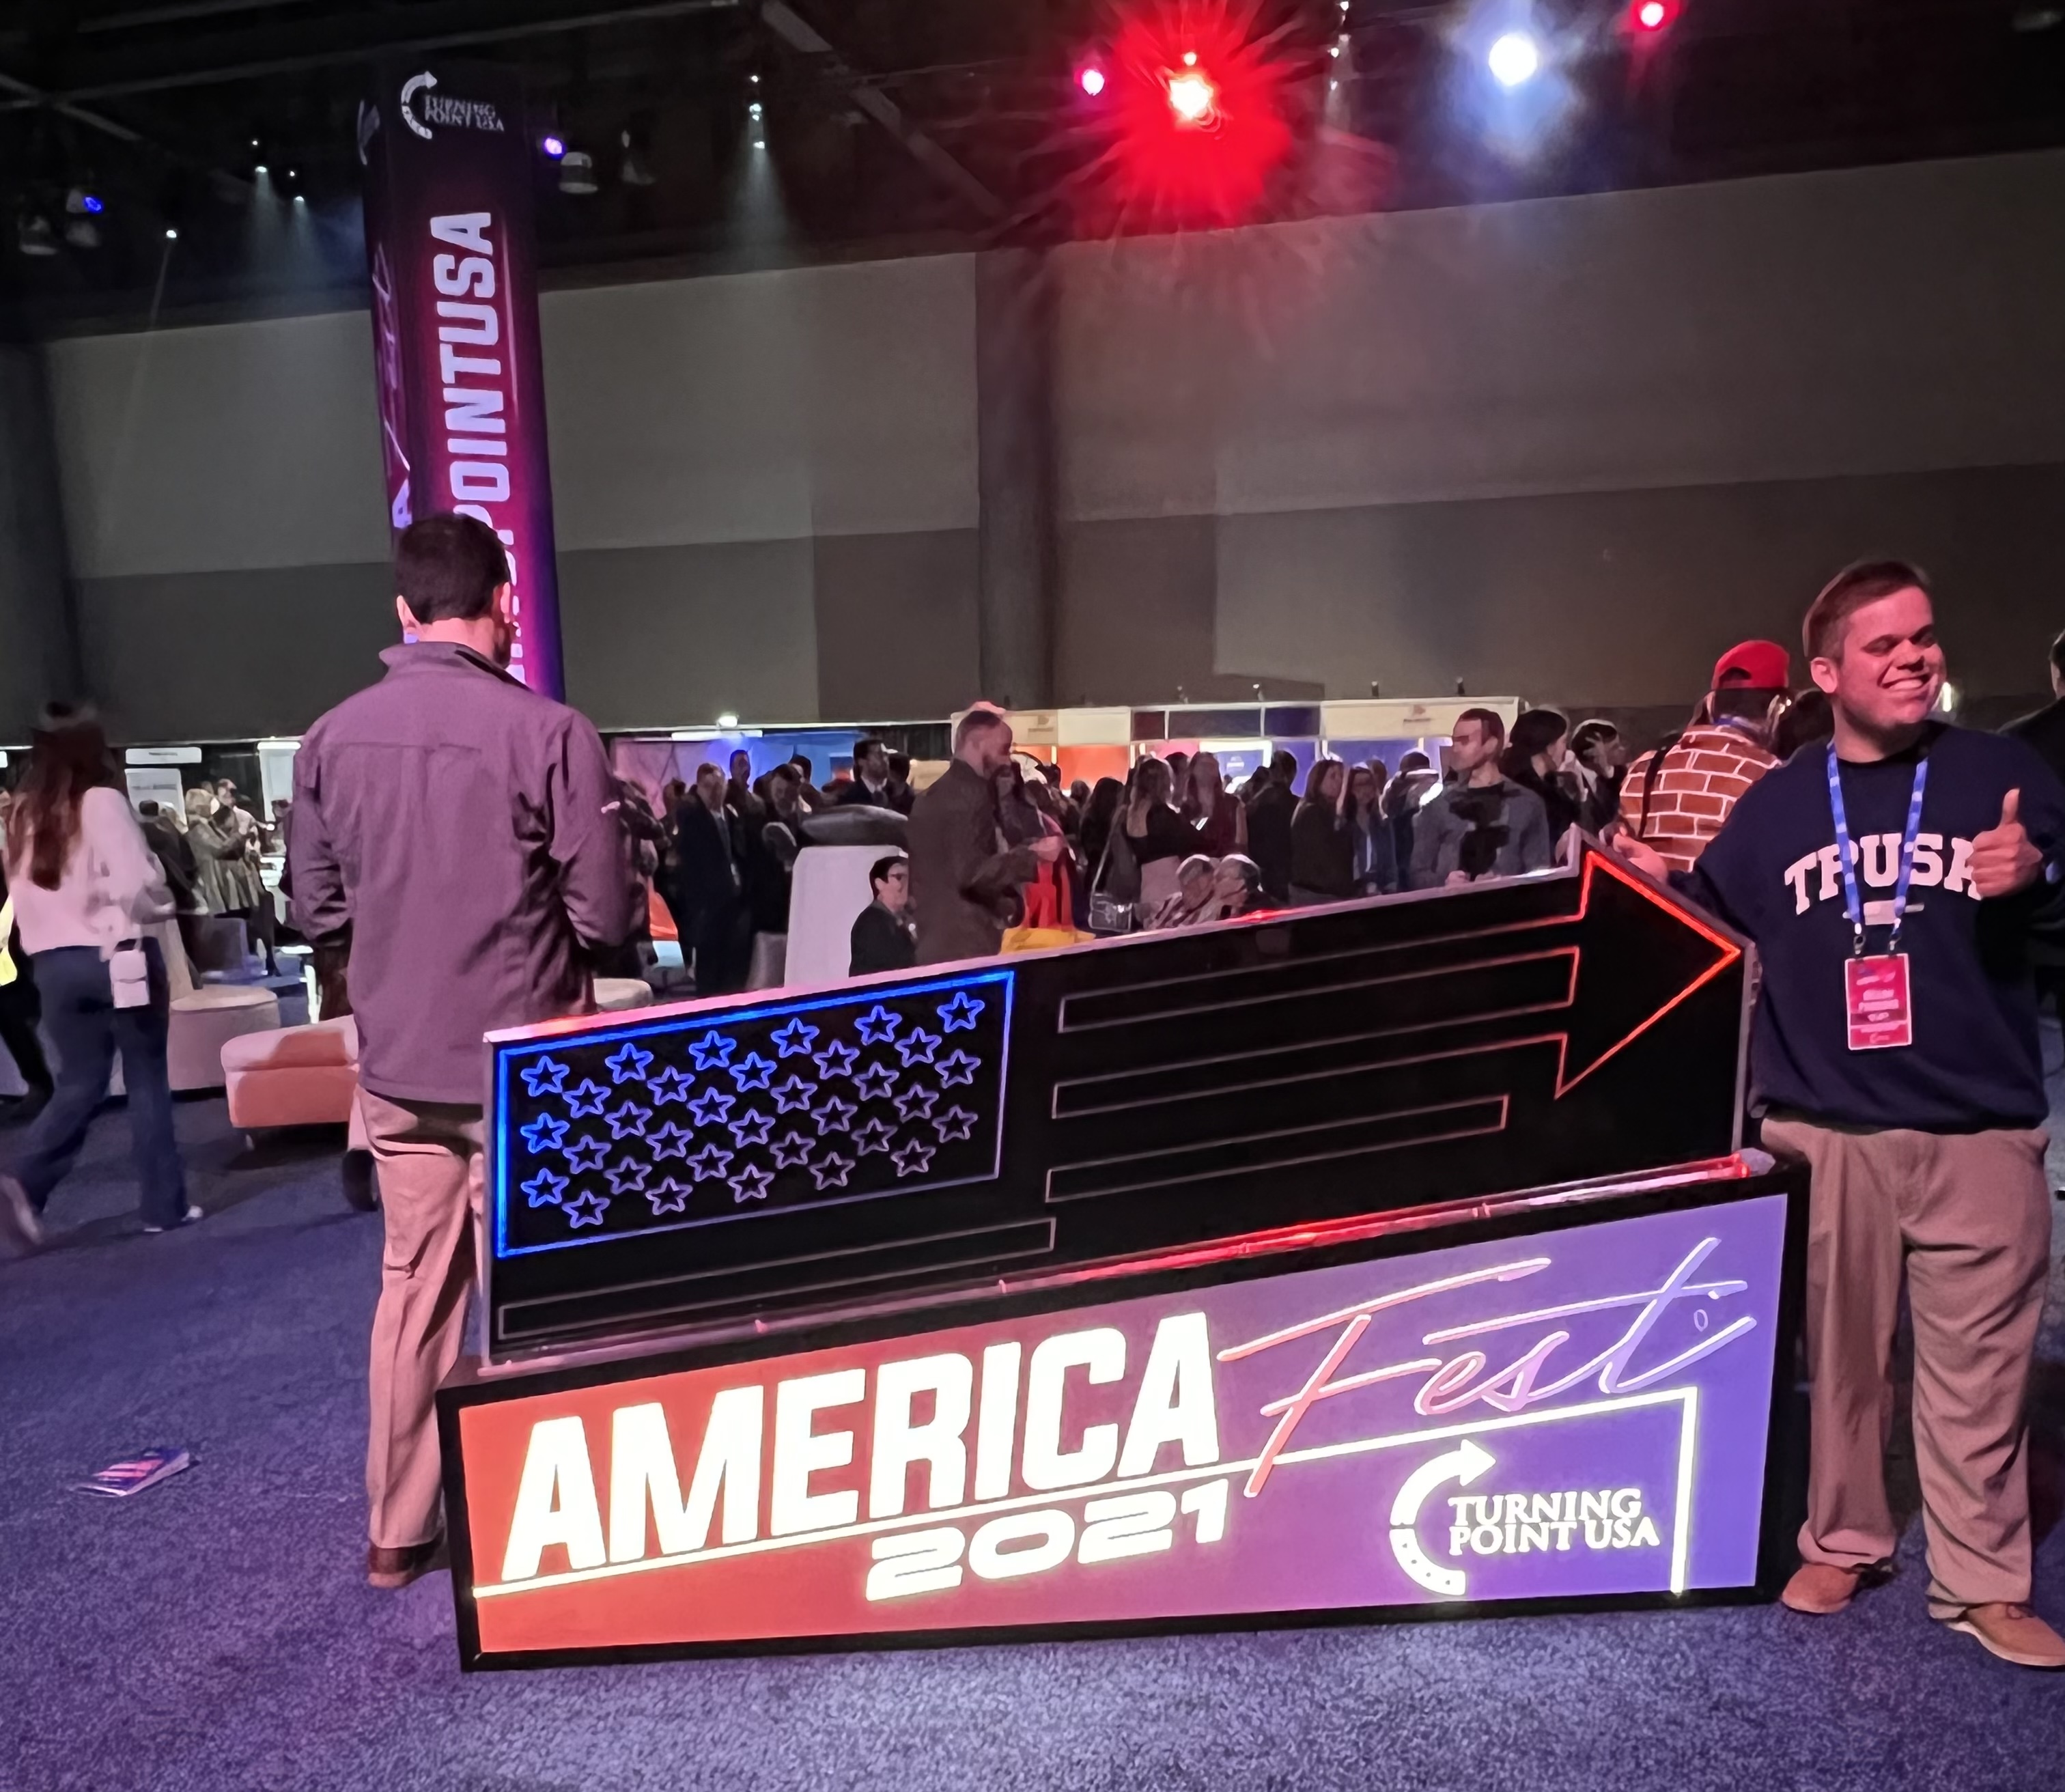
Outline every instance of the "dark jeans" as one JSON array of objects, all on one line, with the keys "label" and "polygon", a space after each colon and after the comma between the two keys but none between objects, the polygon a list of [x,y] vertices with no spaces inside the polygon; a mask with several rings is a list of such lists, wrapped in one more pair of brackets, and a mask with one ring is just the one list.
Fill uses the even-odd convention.
[{"label": "dark jeans", "polygon": [[37,1033],[40,1009],[32,973],[24,954],[17,958],[18,974],[13,982],[0,986],[0,1041],[11,1057],[32,1100],[47,1095],[51,1086],[51,1078]]},{"label": "dark jeans", "polygon": [[118,1009],[113,1006],[109,970],[95,948],[61,948],[34,955],[34,971],[42,1004],[44,1025],[60,1056],[55,1095],[28,1131],[13,1171],[39,1212],[76,1158],[93,1115],[107,1094],[114,1052],[122,1055],[135,1171],[139,1186],[139,1211],[145,1224],[172,1226],[181,1221],[188,1205],[183,1167],[176,1143],[166,1064],[169,997],[164,961],[156,941],[145,940],[150,999],[147,1006]]}]

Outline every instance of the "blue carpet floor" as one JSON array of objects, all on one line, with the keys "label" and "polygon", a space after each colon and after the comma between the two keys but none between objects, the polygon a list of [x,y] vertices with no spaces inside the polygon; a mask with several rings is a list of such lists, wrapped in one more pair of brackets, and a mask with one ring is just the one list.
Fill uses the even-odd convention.
[{"label": "blue carpet floor", "polygon": [[[362,1583],[363,1349],[377,1276],[379,1220],[345,1211],[328,1142],[243,1152],[217,1102],[180,1109],[204,1226],[146,1239],[127,1211],[123,1121],[103,1117],[80,1169],[52,1203],[63,1248],[0,1272],[0,1784],[12,1792],[321,1788],[323,1792],[601,1792],[621,1788],[1179,1788],[1516,1789],[2055,1792],[2065,1785],[2065,1677],[2012,1670],[1926,1619],[1917,1523],[1909,1526],[1900,1577],[1837,1620],[1806,1620],[1775,1607],[460,1676],[445,1576],[384,1596]],[[2038,1400],[2039,1608],[2065,1622],[2065,1529],[2059,1524],[2065,1389],[2065,1291],[2055,1272]],[[200,1466],[131,1502],[101,1502],[66,1487],[120,1453],[160,1442],[190,1446]]]}]

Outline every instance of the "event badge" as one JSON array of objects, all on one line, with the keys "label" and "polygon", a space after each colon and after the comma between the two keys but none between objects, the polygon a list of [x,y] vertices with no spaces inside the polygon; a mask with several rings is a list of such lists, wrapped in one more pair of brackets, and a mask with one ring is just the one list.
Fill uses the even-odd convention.
[{"label": "event badge", "polygon": [[1898,863],[1889,937],[1882,953],[1868,953],[1866,919],[1855,871],[1855,850],[1849,831],[1837,751],[1833,740],[1827,749],[1827,769],[1837,854],[1854,949],[1844,965],[1848,1047],[1853,1051],[1908,1047],[1914,1042],[1909,959],[1900,949],[1901,932],[1908,905],[1914,855],[1926,785],[1927,759],[1925,754],[1917,763]]},{"label": "event badge", "polygon": [[1845,966],[1849,1048],[1853,1051],[1909,1046],[1914,1042],[1909,988],[1909,958],[1901,953],[1846,959]]}]

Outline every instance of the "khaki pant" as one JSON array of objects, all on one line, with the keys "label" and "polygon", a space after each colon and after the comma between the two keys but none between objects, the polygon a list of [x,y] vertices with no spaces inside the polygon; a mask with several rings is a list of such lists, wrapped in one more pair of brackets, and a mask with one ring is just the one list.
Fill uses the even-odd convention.
[{"label": "khaki pant", "polygon": [[405,1547],[428,1541],[440,1531],[440,1456],[434,1394],[461,1352],[470,1290],[475,1284],[484,1184],[482,1110],[475,1106],[399,1102],[360,1089],[359,1112],[375,1162],[386,1230],[381,1290],[373,1327],[370,1373],[370,1431],[366,1472],[371,1543],[384,1547]]},{"label": "khaki pant", "polygon": [[1803,1560],[1854,1567],[1889,1559],[1897,1543],[1882,1466],[1893,1415],[1891,1357],[1904,1268],[1914,1341],[1913,1420],[1934,1615],[1948,1617],[1971,1605],[2030,1598],[2032,1546],[2027,1487],[2026,1396],[2047,1277],[2051,1218],[2043,1132],[2008,1130],[1949,1136],[1903,1130],[1847,1131],[1795,1120],[1770,1120],[1762,1128],[1768,1148],[1812,1170],[1804,1332],[1812,1423],[1808,1517],[1798,1539]]}]

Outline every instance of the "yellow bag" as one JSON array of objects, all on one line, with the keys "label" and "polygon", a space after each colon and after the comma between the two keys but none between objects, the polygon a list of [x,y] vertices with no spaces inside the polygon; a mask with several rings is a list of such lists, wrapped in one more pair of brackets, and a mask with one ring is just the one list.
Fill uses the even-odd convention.
[{"label": "yellow bag", "polygon": [[14,926],[14,904],[10,896],[4,903],[0,903],[0,987],[5,987],[15,981],[18,973],[9,949]]},{"label": "yellow bag", "polygon": [[1000,949],[1004,954],[1053,949],[1089,941],[1097,937],[1093,934],[1081,932],[1071,927],[1016,927],[1008,928],[1004,933]]}]

